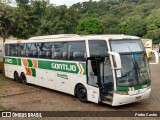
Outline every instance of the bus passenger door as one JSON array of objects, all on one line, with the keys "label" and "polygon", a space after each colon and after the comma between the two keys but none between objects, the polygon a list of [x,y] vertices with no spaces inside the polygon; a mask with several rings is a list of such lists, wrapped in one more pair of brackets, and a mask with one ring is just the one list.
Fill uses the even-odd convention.
[{"label": "bus passenger door", "polygon": [[98,80],[97,69],[96,60],[94,59],[88,58],[87,63],[87,91],[88,101],[95,102],[93,103],[98,103],[99,99],[99,93]]}]

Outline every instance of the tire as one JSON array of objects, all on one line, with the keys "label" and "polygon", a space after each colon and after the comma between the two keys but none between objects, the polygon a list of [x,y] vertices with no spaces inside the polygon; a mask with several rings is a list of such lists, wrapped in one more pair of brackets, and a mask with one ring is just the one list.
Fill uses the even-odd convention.
[{"label": "tire", "polygon": [[85,87],[83,86],[85,85],[79,85],[76,89],[76,95],[77,97],[80,101],[85,103],[88,102],[87,99],[87,91]]},{"label": "tire", "polygon": [[22,84],[27,85],[27,81],[26,77],[24,73],[21,73],[20,79],[21,79]]},{"label": "tire", "polygon": [[15,72],[14,73],[14,79],[16,82],[20,82],[19,75],[17,71]]}]

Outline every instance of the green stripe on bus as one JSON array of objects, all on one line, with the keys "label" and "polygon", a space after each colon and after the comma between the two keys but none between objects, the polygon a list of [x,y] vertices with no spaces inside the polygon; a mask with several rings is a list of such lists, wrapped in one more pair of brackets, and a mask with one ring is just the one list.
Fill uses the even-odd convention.
[{"label": "green stripe on bus", "polygon": [[21,66],[22,65],[21,60],[20,58],[17,58],[18,65]]},{"label": "green stripe on bus", "polygon": [[17,65],[18,61],[17,62],[17,58],[13,58],[5,57],[4,60],[5,64],[10,64]]},{"label": "green stripe on bus", "polygon": [[31,68],[33,78],[34,77],[36,77],[36,69],[35,68]]},{"label": "green stripe on bus", "polygon": [[[86,75],[86,65],[85,63],[81,63],[81,67],[82,66],[80,69],[77,63],[62,62],[56,61],[50,61],[42,60],[38,60],[38,68],[49,70],[59,71],[61,72],[65,72],[77,74],[81,74]],[[20,58],[13,58],[5,57],[4,60],[5,60],[5,64],[9,64],[22,66],[22,59]],[[27,59],[28,64],[29,65],[27,66],[32,68],[33,66],[33,64],[32,59]],[[36,70],[34,70],[32,71],[34,76],[36,75]]]},{"label": "green stripe on bus", "polygon": [[32,60],[31,59],[27,59],[28,65],[28,67],[32,67],[33,65]]},{"label": "green stripe on bus", "polygon": [[71,73],[78,74],[79,70],[79,69],[76,63],[63,62],[53,61],[49,61],[39,60],[38,63],[38,68],[50,70],[58,71],[63,72],[67,72]]},{"label": "green stripe on bus", "polygon": [[[135,89],[133,90],[137,90],[145,88],[150,86],[151,85],[151,81],[146,84],[136,86],[132,87]],[[127,87],[117,86],[117,91],[129,91],[129,88],[131,87]]]},{"label": "green stripe on bus", "polygon": [[129,88],[127,87],[117,86],[117,91],[129,91]]},{"label": "green stripe on bus", "polygon": [[86,64],[84,63],[82,63],[82,66],[84,71],[83,75],[86,75]]}]

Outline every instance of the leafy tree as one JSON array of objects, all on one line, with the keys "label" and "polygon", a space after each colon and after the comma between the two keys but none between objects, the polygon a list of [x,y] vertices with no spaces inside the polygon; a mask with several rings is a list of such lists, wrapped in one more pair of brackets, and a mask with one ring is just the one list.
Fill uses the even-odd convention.
[{"label": "leafy tree", "polygon": [[24,20],[26,16],[24,15],[24,11],[15,7],[11,7],[7,5],[1,4],[0,5],[0,35],[3,39],[3,42],[5,42],[5,39],[11,35],[11,34],[14,30],[15,29],[17,28],[19,24],[23,23],[23,19]]},{"label": "leafy tree", "polygon": [[146,24],[141,18],[140,16],[136,16],[132,17],[127,17],[122,20],[124,21],[120,23],[118,27],[119,27],[119,32],[125,34],[137,36],[142,37],[147,33],[147,29]]},{"label": "leafy tree", "polygon": [[77,28],[77,33],[80,34],[102,34],[104,30],[103,24],[102,23],[99,19],[95,18],[88,17],[90,18],[86,18],[79,21]]},{"label": "leafy tree", "polygon": [[27,9],[25,8],[27,8],[29,4],[29,0],[16,0],[17,5],[21,8]]},{"label": "leafy tree", "polygon": [[156,40],[160,39],[160,29],[153,29],[155,30],[151,30],[147,31],[146,37],[149,38],[154,39],[152,40]]},{"label": "leafy tree", "polygon": [[[47,6],[47,2],[43,1],[34,1],[27,7],[19,7],[24,10],[27,16],[26,20],[19,24],[17,28],[12,34],[14,37],[26,39],[32,36],[33,36],[37,35],[38,29],[39,29],[41,25],[41,21],[43,17],[43,16],[47,14],[46,12]],[[22,6],[24,6],[28,4],[26,1],[24,5],[22,3]],[[24,2],[20,0],[19,0],[19,2]]]},{"label": "leafy tree", "polygon": [[119,24],[119,19],[118,19],[113,16],[105,15],[101,17],[100,16],[99,20],[100,18],[103,23],[105,30],[104,28],[104,33],[110,34],[114,34],[119,33],[117,29],[117,25]]},{"label": "leafy tree", "polygon": [[77,25],[78,15],[75,9],[71,8],[68,9],[66,6],[60,6],[56,7],[50,6],[47,9],[47,14],[43,16],[43,18],[41,20],[41,24],[37,34],[45,35],[50,34],[61,34],[74,33]]}]

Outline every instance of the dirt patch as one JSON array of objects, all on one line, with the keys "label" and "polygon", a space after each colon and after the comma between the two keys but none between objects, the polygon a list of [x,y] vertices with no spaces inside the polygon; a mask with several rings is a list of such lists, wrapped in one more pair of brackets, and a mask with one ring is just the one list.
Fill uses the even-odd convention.
[{"label": "dirt patch", "polygon": [[1,74],[0,79],[0,97],[5,97],[14,95],[27,93],[30,92],[34,92],[38,90],[41,90],[39,89],[31,86],[27,86],[20,83],[18,83],[12,80],[5,77]]}]

